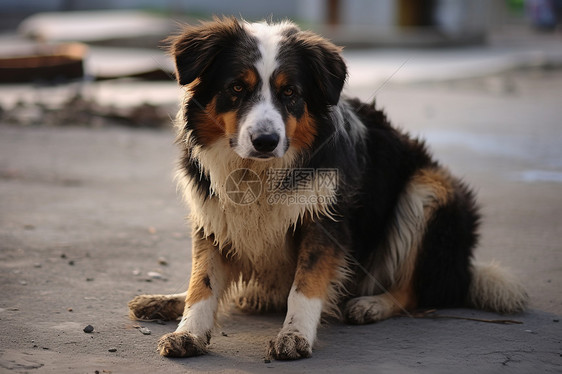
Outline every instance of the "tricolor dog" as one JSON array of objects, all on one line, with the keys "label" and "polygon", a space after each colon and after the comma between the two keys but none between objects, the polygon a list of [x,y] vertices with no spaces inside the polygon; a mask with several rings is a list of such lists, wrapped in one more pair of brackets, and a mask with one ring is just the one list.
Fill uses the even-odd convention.
[{"label": "tricolor dog", "polygon": [[132,318],[181,320],[175,332],[162,336],[157,345],[160,355],[180,358],[206,353],[220,304],[231,304],[248,311],[287,310],[283,326],[267,347],[269,355],[277,360],[310,357],[322,313],[329,313],[355,325],[371,323],[420,308],[468,306],[504,313],[521,312],[527,303],[525,289],[496,265],[476,265],[472,259],[478,236],[479,215],[473,192],[431,156],[423,142],[393,128],[383,113],[370,104],[340,95],[348,72],[339,47],[312,32],[302,31],[292,23],[250,23],[232,18],[220,18],[195,26],[186,26],[181,33],[171,38],[170,51],[175,60],[177,80],[186,93],[177,120],[177,143],[182,151],[178,174],[179,186],[189,206],[192,232],[192,269],[188,291],[173,295],[140,295],[129,303]]}]

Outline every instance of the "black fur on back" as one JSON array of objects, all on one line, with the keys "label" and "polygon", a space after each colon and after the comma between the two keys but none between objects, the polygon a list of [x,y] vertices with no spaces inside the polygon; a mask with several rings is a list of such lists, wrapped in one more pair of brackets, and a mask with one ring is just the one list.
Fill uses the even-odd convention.
[{"label": "black fur on back", "polygon": [[354,255],[359,262],[363,263],[381,243],[387,236],[397,202],[412,175],[418,170],[435,164],[429,155],[423,142],[412,139],[392,127],[388,121],[384,112],[376,109],[374,105],[365,104],[354,98],[350,103],[353,109],[367,128],[367,135],[365,149],[367,159],[363,162],[361,183],[357,193],[358,204],[349,212],[350,224],[354,231]]}]

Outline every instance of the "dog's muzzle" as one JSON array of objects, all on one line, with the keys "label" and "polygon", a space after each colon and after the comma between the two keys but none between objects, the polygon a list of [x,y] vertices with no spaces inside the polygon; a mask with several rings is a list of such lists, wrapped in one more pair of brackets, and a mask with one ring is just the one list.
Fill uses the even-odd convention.
[{"label": "dog's muzzle", "polygon": [[234,145],[234,150],[240,157],[263,160],[283,157],[288,147],[288,143],[285,134],[285,125],[281,116],[278,112],[271,110],[267,111],[263,110],[256,110],[248,115],[242,122],[236,141],[231,141],[231,146]]}]

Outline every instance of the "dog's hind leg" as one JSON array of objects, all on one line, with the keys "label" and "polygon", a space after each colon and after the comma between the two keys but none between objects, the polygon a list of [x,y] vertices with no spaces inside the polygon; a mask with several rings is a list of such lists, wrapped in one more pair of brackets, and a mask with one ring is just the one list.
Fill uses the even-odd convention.
[{"label": "dog's hind leg", "polygon": [[[420,256],[424,256],[428,246],[435,244],[426,242],[427,231],[435,231],[434,217],[436,212],[453,199],[454,193],[453,186],[454,182],[446,171],[439,169],[422,169],[415,174],[398,202],[394,214],[394,220],[384,244],[376,253],[364,270],[367,271],[359,287],[358,297],[350,300],[346,305],[344,315],[349,323],[358,324],[373,323],[415,309],[419,304],[419,283],[416,289],[416,275],[419,271]],[[441,257],[452,257],[450,250]],[[438,234],[444,235],[447,231]]]},{"label": "dog's hind leg", "polygon": [[128,303],[129,311],[129,315],[131,319],[155,320],[155,319],[166,320],[174,320],[181,317],[184,309],[187,292],[168,295],[141,295],[137,296]]}]

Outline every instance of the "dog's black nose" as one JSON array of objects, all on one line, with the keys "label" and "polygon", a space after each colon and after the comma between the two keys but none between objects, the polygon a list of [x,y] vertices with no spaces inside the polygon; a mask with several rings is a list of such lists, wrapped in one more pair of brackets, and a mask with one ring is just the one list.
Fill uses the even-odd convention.
[{"label": "dog's black nose", "polygon": [[251,136],[251,140],[254,147],[258,152],[272,152],[277,146],[279,142],[279,135],[275,133],[262,133],[255,136]]}]

